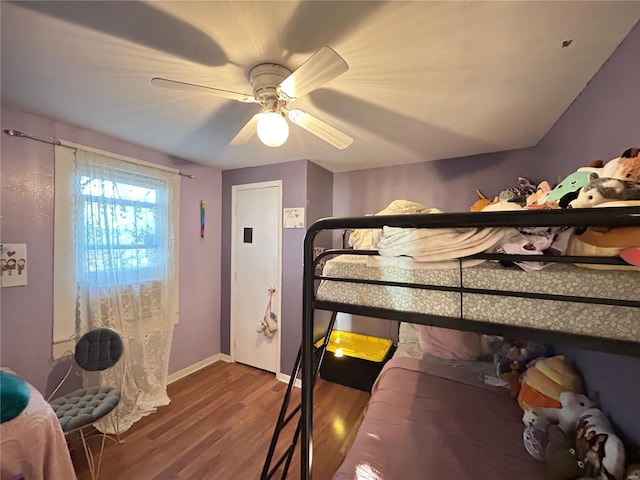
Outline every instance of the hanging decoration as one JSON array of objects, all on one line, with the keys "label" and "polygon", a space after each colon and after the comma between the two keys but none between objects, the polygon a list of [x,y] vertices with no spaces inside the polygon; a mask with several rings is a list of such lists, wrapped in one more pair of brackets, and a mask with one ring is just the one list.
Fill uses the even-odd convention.
[{"label": "hanging decoration", "polygon": [[273,296],[276,291],[277,290],[272,287],[268,289],[269,295],[269,300],[265,312],[263,319],[259,321],[258,326],[256,330],[257,333],[262,333],[268,338],[272,338],[277,330],[278,328],[277,321],[277,317],[275,313],[271,310],[272,304]]},{"label": "hanging decoration", "polygon": [[205,201],[201,199],[200,206],[200,235],[201,239],[204,239],[205,235]]}]

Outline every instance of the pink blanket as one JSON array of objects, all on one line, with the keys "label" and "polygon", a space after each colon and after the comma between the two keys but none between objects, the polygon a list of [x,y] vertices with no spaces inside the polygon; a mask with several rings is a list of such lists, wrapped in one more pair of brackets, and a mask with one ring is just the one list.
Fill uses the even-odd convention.
[{"label": "pink blanket", "polygon": [[363,421],[352,447],[343,464],[335,475],[334,480],[348,479],[395,480],[419,479],[430,480],[454,479],[495,480],[501,479],[544,480],[545,475],[541,464],[528,455],[523,446],[521,412],[516,404],[504,391],[481,384],[476,374],[460,368],[408,358],[394,358],[386,364],[377,380]]},{"label": "pink blanket", "polygon": [[55,413],[37,390],[29,384],[30,401],[25,410],[15,418],[0,425],[0,462],[1,480],[23,479],[27,480],[75,480],[76,477],[67,446],[65,438]]}]

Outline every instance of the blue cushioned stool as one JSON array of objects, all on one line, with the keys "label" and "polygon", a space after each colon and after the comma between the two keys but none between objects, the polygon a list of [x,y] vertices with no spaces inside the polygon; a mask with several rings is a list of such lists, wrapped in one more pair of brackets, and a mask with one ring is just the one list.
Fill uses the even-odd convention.
[{"label": "blue cushioned stool", "polygon": [[[121,393],[118,388],[107,386],[95,386],[79,389],[50,401],[51,406],[59,419],[63,432],[67,434],[78,431],[81,438],[92,479],[96,480],[99,473],[106,435],[102,432],[102,441],[97,464],[94,460],[93,454],[87,444],[87,437],[84,431],[85,427],[90,427],[93,423],[111,413],[117,406],[120,400]],[[76,343],[74,358],[77,365],[81,368],[88,371],[99,371],[108,369],[117,363],[123,353],[123,345],[121,337],[115,331],[105,328],[99,328],[88,332]],[[119,439],[116,410],[115,429]],[[54,393],[60,386],[59,384]]]}]

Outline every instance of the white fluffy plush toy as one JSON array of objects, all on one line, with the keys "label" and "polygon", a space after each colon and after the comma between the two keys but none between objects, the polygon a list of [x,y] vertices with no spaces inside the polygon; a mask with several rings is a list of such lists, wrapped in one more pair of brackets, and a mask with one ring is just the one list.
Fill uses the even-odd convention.
[{"label": "white fluffy plush toy", "polygon": [[526,407],[522,420],[525,425],[523,433],[523,441],[525,448],[529,454],[538,460],[543,461],[548,441],[549,426],[556,423],[565,435],[573,437],[578,419],[584,412],[595,407],[594,402],[584,395],[565,390],[558,396],[563,408]]},{"label": "white fluffy plush toy", "polygon": [[563,408],[548,408],[538,407],[528,408],[523,415],[523,423],[528,426],[533,426],[538,429],[546,428],[550,424],[557,424],[565,434],[572,434],[575,430],[578,419],[584,412],[595,407],[595,403],[583,394],[579,394],[569,391],[564,391],[559,396],[559,400]]},{"label": "white fluffy plush toy", "polygon": [[596,174],[592,173],[588,184],[581,188],[578,194],[578,197],[569,203],[570,208],[590,208],[603,203],[622,200],[640,200],[640,183],[622,180],[616,178],[600,177]]},{"label": "white fluffy plush toy", "polygon": [[624,476],[625,454],[623,443],[615,434],[605,414],[597,408],[587,410],[579,417],[576,427],[576,456],[579,466],[586,476],[600,480],[608,480],[613,479],[622,480]]},{"label": "white fluffy plush toy", "polygon": [[621,179],[634,182],[640,182],[640,149],[636,148],[630,148],[623,153],[620,157],[611,160],[605,164],[602,170],[599,174],[602,177],[608,177]]},{"label": "white fluffy plush toy", "polygon": [[615,178],[627,181],[640,182],[640,148],[629,148],[620,156],[609,161],[600,168],[592,166],[579,168],[578,171],[589,172],[594,172],[600,177]]}]

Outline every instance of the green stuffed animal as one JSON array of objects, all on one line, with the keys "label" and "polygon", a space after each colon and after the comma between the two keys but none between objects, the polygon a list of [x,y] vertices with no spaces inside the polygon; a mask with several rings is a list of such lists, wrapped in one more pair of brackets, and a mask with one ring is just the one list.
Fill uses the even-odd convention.
[{"label": "green stuffed animal", "polygon": [[580,170],[571,174],[565,178],[551,191],[546,200],[546,204],[557,204],[561,208],[567,208],[568,204],[578,196],[580,189],[589,183],[592,171],[580,171]]}]

